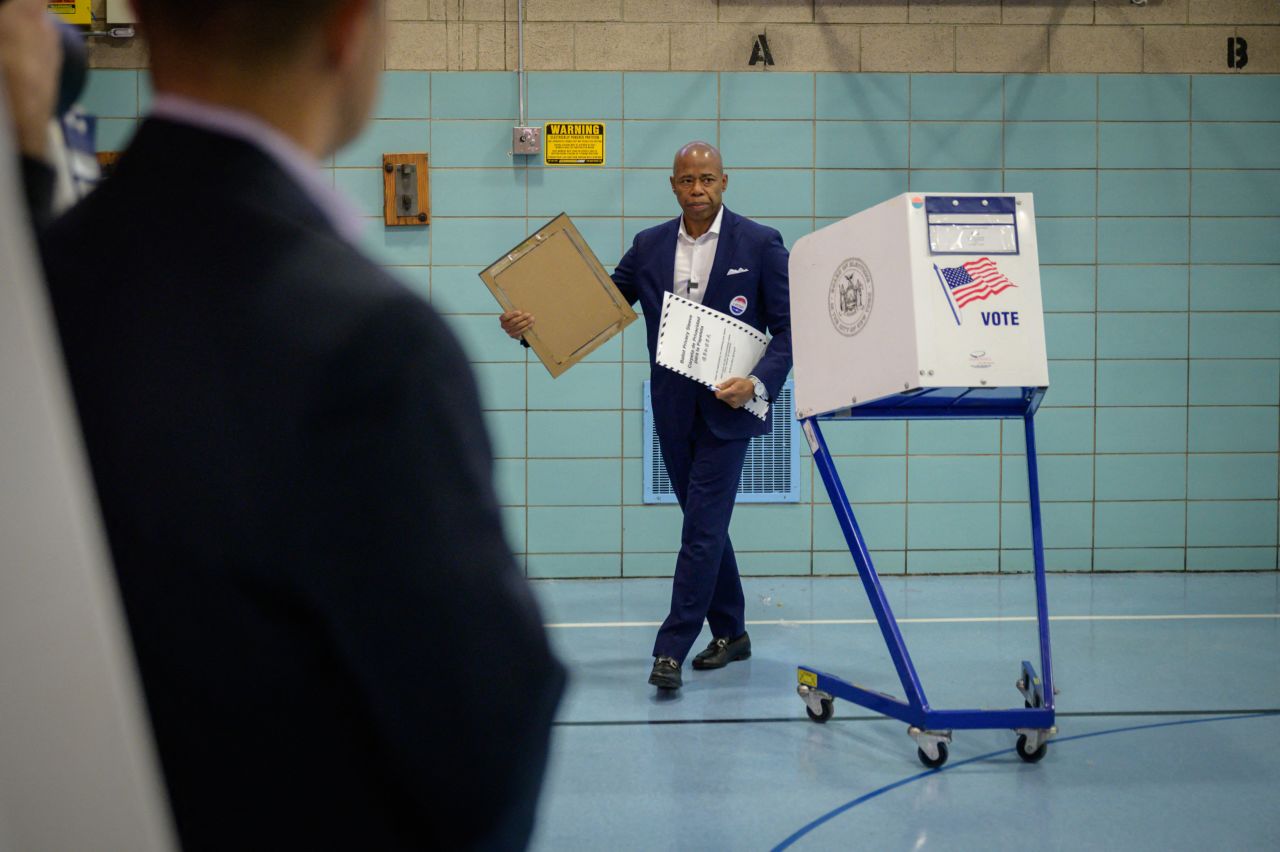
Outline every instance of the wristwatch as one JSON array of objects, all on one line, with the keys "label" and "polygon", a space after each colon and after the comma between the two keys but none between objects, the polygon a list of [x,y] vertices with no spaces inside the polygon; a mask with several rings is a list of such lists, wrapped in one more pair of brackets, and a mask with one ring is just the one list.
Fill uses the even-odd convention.
[{"label": "wristwatch", "polygon": [[748,378],[752,383],[754,387],[754,398],[768,402],[769,400],[768,394],[764,384],[760,379],[753,375],[749,375]]}]

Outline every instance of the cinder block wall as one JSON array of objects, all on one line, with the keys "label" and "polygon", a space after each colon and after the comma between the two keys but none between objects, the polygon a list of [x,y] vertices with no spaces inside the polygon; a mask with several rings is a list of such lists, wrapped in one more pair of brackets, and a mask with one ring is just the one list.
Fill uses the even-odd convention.
[{"label": "cinder block wall", "polygon": [[[517,113],[516,75],[497,69],[514,67],[514,1],[389,0],[388,70],[377,116],[365,135],[324,166],[369,216],[366,247],[436,305],[462,337],[480,378],[510,535],[531,577],[669,575],[679,532],[678,509],[642,504],[641,384],[648,370],[638,326],[557,381],[500,333],[478,270],[557,212],[569,211],[606,265],[615,262],[637,231],[677,214],[666,183],[672,151],[685,140],[704,137],[722,146],[731,175],[727,204],[780,229],[787,241],[902,191],[1034,191],[1037,197],[1052,386],[1038,422],[1049,566],[1056,570],[1276,570],[1280,507],[1280,77],[1258,71],[1276,70],[1278,2],[985,2],[668,2],[528,0],[528,65],[530,120],[595,119],[607,124],[607,164],[601,169],[551,169],[509,157],[510,128]],[[1021,435],[996,423],[881,423],[836,425],[826,430],[882,572],[1025,571],[1030,565]],[[800,505],[740,505],[731,531],[745,572],[757,574],[848,573],[852,565],[807,457]],[[430,151],[434,223],[428,228],[386,229],[380,225],[381,152]],[[144,72],[122,69],[95,71],[86,105],[101,116],[100,147],[123,147],[150,98]],[[1229,35],[1247,39],[1250,59],[1243,71],[1225,67]],[[776,65],[748,67],[753,38],[766,32]],[[94,49],[100,64],[144,55],[135,47]]]}]

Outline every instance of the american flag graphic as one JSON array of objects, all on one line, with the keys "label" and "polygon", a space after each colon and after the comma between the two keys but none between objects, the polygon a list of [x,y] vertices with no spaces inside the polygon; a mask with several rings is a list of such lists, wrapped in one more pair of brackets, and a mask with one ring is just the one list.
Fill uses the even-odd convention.
[{"label": "american flag graphic", "polygon": [[959,267],[943,268],[940,271],[958,308],[962,308],[971,302],[983,300],[1016,286],[999,271],[994,261],[987,257],[983,257],[977,260],[968,262]]}]

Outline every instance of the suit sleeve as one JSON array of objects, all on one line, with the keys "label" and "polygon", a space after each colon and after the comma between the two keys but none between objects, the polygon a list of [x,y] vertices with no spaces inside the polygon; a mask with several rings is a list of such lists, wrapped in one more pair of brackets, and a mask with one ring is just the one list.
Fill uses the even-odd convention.
[{"label": "suit sleeve", "polygon": [[756,366],[753,372],[764,384],[771,400],[776,399],[792,367],[792,355],[789,304],[789,254],[778,231],[770,229],[770,237],[762,251],[762,271],[761,286],[763,298],[763,319],[772,337],[763,356]]},{"label": "suit sleeve", "polygon": [[31,157],[23,156],[21,160],[21,170],[30,218],[34,231],[39,234],[53,218],[54,197],[56,177],[52,168],[46,164]]},{"label": "suit sleeve", "polygon": [[411,829],[425,848],[523,849],[527,842],[547,759],[550,725],[564,685],[565,671],[551,653],[539,611],[508,546],[494,489],[491,455],[472,374],[454,337],[430,308],[407,294],[374,320],[349,344],[322,381],[327,393],[310,448],[325,474],[316,484],[320,535],[331,557],[326,571],[308,581],[340,659],[363,699],[380,752],[396,785],[392,797],[409,809]]},{"label": "suit sleeve", "polygon": [[638,252],[637,238],[617,265],[611,277],[628,304],[633,305],[638,301],[639,295],[635,279],[636,273],[636,260]]}]

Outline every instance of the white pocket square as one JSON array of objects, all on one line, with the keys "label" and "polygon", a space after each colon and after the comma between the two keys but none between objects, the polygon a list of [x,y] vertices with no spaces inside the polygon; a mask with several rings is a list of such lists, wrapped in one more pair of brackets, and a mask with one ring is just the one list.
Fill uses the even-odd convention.
[{"label": "white pocket square", "polygon": [[725,275],[730,276],[742,273],[748,272],[750,270],[747,268],[734,268],[729,270]]}]

